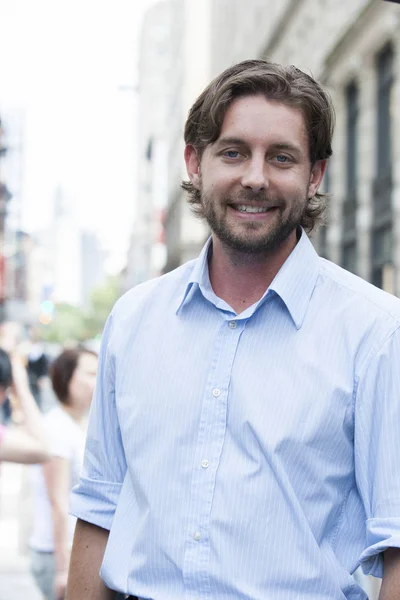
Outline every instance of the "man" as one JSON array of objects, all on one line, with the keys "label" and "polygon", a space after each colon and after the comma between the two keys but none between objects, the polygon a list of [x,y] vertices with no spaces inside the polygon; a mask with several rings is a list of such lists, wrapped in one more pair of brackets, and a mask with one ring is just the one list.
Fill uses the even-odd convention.
[{"label": "man", "polygon": [[208,221],[212,234],[199,258],[162,277],[132,289],[116,304],[105,329],[98,383],[91,415],[84,470],[73,500],[73,513],[79,518],[72,555],[68,600],[106,600],[117,590],[142,599],[167,600],[189,598],[287,600],[363,599],[367,597],[351,576],[360,563],[366,572],[383,577],[381,600],[400,598],[400,528],[399,425],[400,301],[317,256],[307,236],[323,213],[323,199],[318,190],[330,155],[334,110],[320,85],[298,69],[256,60],[238,64],[218,76],[197,99],[189,114],[185,130],[185,158],[189,180],[183,184],[197,213]]}]

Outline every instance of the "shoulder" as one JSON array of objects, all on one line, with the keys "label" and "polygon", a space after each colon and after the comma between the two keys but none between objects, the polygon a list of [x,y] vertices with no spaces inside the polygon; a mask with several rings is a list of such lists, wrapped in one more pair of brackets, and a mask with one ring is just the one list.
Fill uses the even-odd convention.
[{"label": "shoulder", "polygon": [[344,300],[348,301],[348,308],[357,309],[357,311],[367,310],[369,315],[375,319],[381,319],[390,322],[395,329],[400,325],[400,299],[393,295],[384,291],[352,273],[325,259],[320,258],[320,276],[331,293],[335,293]]},{"label": "shoulder", "polygon": [[141,311],[146,311],[155,308],[165,307],[176,300],[177,304],[184,292],[195,264],[197,260],[192,260],[182,265],[176,269],[166,274],[138,285],[126,292],[116,303],[111,314],[112,319],[124,320],[136,314]]},{"label": "shoulder", "polygon": [[46,429],[50,433],[52,437],[58,437],[63,439],[68,440],[74,435],[75,429],[74,424],[72,420],[69,416],[60,406],[56,406],[44,415],[44,421]]},{"label": "shoulder", "polygon": [[63,412],[59,405],[58,404],[52,408],[47,412],[43,415],[43,419],[46,426],[47,427],[55,426],[59,424],[61,422],[62,424],[63,418]]},{"label": "shoulder", "polygon": [[77,427],[69,416],[64,411],[61,407],[57,406],[44,415],[44,421],[51,452],[52,456],[59,456],[65,458],[70,458],[77,444],[77,440],[79,437]]}]

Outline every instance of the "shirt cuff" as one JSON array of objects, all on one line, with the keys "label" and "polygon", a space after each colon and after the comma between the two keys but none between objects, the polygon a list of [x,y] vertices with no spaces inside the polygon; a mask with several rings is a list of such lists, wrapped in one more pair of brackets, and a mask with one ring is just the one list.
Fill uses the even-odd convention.
[{"label": "shirt cuff", "polygon": [[70,499],[70,514],[80,519],[108,530],[111,529],[112,523],[120,493],[123,483],[109,482],[81,477],[78,485],[73,488]]},{"label": "shirt cuff", "polygon": [[393,517],[389,518],[373,518],[367,520],[367,547],[360,557],[360,561],[363,572],[367,575],[372,575],[376,577],[382,578],[383,574],[383,552],[389,548],[400,548],[400,517]]}]

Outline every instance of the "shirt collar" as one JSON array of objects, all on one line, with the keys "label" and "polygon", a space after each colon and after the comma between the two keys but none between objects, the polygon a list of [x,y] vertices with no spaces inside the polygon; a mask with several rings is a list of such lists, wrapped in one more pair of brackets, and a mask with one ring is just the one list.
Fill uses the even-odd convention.
[{"label": "shirt collar", "polygon": [[[279,296],[284,303],[294,322],[297,329],[301,328],[318,276],[318,267],[319,257],[303,229],[301,236],[296,246],[283,265],[268,288]],[[208,268],[208,255],[212,241],[210,237],[204,246],[199,256],[194,262],[194,266],[187,280],[183,293],[179,295],[179,303],[176,311],[178,315],[183,306],[190,302],[196,290],[200,287],[205,296],[211,295],[216,298],[210,283]]]},{"label": "shirt collar", "polygon": [[301,236],[296,246],[283,265],[272,282],[269,289],[273,291],[281,298],[290,314],[295,324],[297,329],[300,329],[303,323],[307,309],[317,281],[319,269],[319,257],[306,233],[302,230]]},{"label": "shirt collar", "polygon": [[179,303],[176,312],[178,314],[184,305],[190,302],[196,288],[200,286],[207,287],[212,290],[209,278],[208,267],[208,256],[210,247],[212,243],[211,235],[206,242],[199,256],[194,262],[194,266],[187,281],[183,292],[179,297]]}]

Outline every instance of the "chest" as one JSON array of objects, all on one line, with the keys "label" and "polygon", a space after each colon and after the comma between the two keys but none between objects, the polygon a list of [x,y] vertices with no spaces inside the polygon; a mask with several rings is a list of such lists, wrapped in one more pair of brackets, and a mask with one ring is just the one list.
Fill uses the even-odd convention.
[{"label": "chest", "polygon": [[197,327],[189,337],[185,327],[176,327],[172,338],[169,327],[138,334],[135,343],[116,365],[116,397],[122,433],[138,457],[154,439],[171,452],[179,446],[189,448],[197,443],[200,431],[206,431],[210,441],[223,430],[247,453],[287,456],[297,447],[325,455],[328,461],[333,446],[340,444],[349,449],[353,434],[352,402],[354,358],[351,347],[343,343],[343,336],[331,337],[323,327],[309,335],[304,331],[299,333],[290,322],[276,327],[267,322],[242,323],[234,321],[218,321],[211,327]]}]

